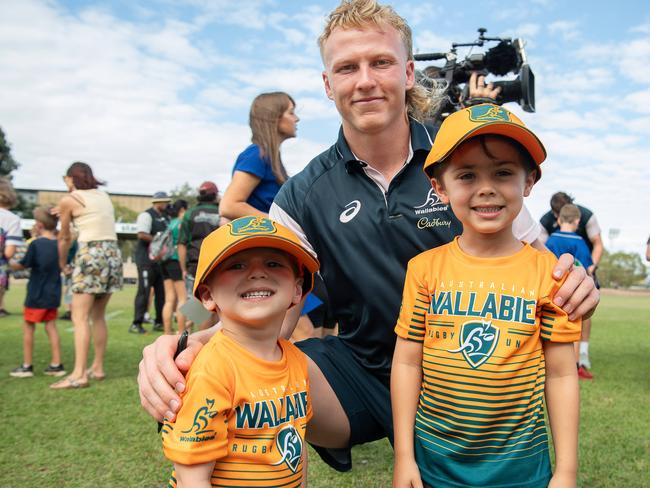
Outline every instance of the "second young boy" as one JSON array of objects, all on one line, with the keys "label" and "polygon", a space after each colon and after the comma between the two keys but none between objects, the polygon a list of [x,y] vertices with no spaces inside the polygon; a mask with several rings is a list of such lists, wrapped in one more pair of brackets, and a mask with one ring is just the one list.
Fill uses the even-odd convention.
[{"label": "second young boy", "polygon": [[[549,277],[557,259],[549,252],[541,252],[513,237],[512,223],[541,173],[538,166],[547,156],[541,142],[516,116],[499,106],[484,103],[455,113],[444,120],[424,167],[442,201],[449,204],[463,226],[462,234],[449,244],[417,255],[408,264],[401,312],[395,329],[398,336],[392,368],[391,387],[395,433],[395,487],[441,486],[520,487],[574,487],[577,480],[578,387],[572,342],[580,338],[580,323],[569,321],[566,314],[550,300],[559,284]],[[556,455],[556,470],[552,475],[544,415],[545,396]]]}]

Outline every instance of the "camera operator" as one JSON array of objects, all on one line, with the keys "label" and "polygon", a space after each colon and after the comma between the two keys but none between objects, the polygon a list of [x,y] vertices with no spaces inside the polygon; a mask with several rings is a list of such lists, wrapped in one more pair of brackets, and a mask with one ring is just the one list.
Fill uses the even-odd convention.
[{"label": "camera operator", "polygon": [[[322,74],[326,95],[334,102],[343,122],[337,141],[282,186],[270,210],[270,217],[296,232],[319,260],[333,315],[339,323],[339,336],[309,339],[296,343],[308,357],[313,416],[307,430],[307,439],[329,465],[342,472],[351,468],[351,446],[393,435],[389,386],[390,370],[395,340],[394,328],[401,301],[403,282],[408,261],[420,252],[448,243],[462,230],[451,209],[438,201],[422,168],[435,134],[421,122],[431,100],[416,83],[410,27],[392,8],[372,0],[345,0],[331,13],[319,41],[324,70]],[[185,389],[185,381],[177,366],[185,371],[203,345],[219,326],[195,335],[174,363],[172,357],[176,347],[173,338],[160,338],[144,350],[139,377],[141,404],[156,419],[173,418],[182,400],[176,393]],[[574,270],[556,296],[576,314],[583,315],[596,307],[598,296],[583,270]],[[540,228],[525,209],[517,224],[519,238],[535,242]],[[282,334],[289,338],[301,307],[296,307],[287,313]],[[472,96],[491,94],[494,90],[477,76]],[[557,277],[566,274],[573,260],[565,255],[554,271]]]},{"label": "camera operator", "polygon": [[468,81],[469,97],[467,100],[461,100],[461,105],[466,106],[473,105],[478,103],[466,103],[469,102],[490,103],[494,103],[494,102],[501,91],[501,87],[495,87],[493,83],[485,83],[485,75],[476,72],[472,72]]}]

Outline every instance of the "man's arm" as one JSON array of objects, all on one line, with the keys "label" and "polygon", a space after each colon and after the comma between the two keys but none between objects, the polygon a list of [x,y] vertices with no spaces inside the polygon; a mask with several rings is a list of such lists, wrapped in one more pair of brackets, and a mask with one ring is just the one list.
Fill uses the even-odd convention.
[{"label": "man's arm", "polygon": [[600,234],[598,234],[589,238],[593,246],[591,253],[591,257],[593,262],[593,265],[597,267],[602,257],[604,250],[602,239]]},{"label": "man's arm", "polygon": [[[573,321],[576,317],[588,318],[593,314],[599,302],[599,293],[592,278],[588,276],[585,269],[580,267],[574,267],[574,257],[569,254],[564,254],[559,259],[553,271],[553,278],[559,281],[566,275],[570,275],[555,295],[554,303],[564,309]],[[530,242],[533,247],[542,251],[549,251],[539,239],[541,226],[533,220],[525,205],[513,223],[513,232],[518,239]]]},{"label": "man's arm", "polygon": [[647,243],[646,254],[646,260],[649,261],[650,261],[650,238]]},{"label": "man's arm", "polygon": [[578,460],[579,390],[575,362],[573,343],[556,343],[548,341],[543,341],[546,369],[546,382],[545,393],[548,413],[556,459],[556,468],[548,488],[557,487],[576,487]]}]

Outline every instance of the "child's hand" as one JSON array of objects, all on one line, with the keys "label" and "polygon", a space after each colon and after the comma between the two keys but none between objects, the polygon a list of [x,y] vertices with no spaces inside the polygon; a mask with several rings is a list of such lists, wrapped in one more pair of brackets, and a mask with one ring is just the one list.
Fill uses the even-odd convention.
[{"label": "child's hand", "polygon": [[423,488],[418,466],[413,458],[401,461],[397,459],[395,460],[393,482],[393,488]]},{"label": "child's hand", "polygon": [[575,473],[571,473],[561,472],[556,471],[550,481],[548,488],[576,488],[577,485]]}]

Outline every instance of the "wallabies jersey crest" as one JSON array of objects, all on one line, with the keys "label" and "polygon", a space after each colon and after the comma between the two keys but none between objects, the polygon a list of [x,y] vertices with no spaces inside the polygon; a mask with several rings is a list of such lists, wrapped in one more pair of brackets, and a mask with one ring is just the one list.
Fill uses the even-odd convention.
[{"label": "wallabies jersey crest", "polygon": [[281,460],[273,465],[278,465],[284,463],[295,473],[297,470],[301,460],[303,448],[303,442],[298,432],[293,425],[287,425],[276,434],[276,447],[281,456]]},{"label": "wallabies jersey crest", "polygon": [[461,328],[461,332],[459,337],[460,347],[456,349],[447,351],[453,353],[461,352],[465,359],[472,368],[477,368],[490,358],[496,348],[499,337],[499,328],[493,325],[491,321],[481,320],[476,320],[463,323]]}]

